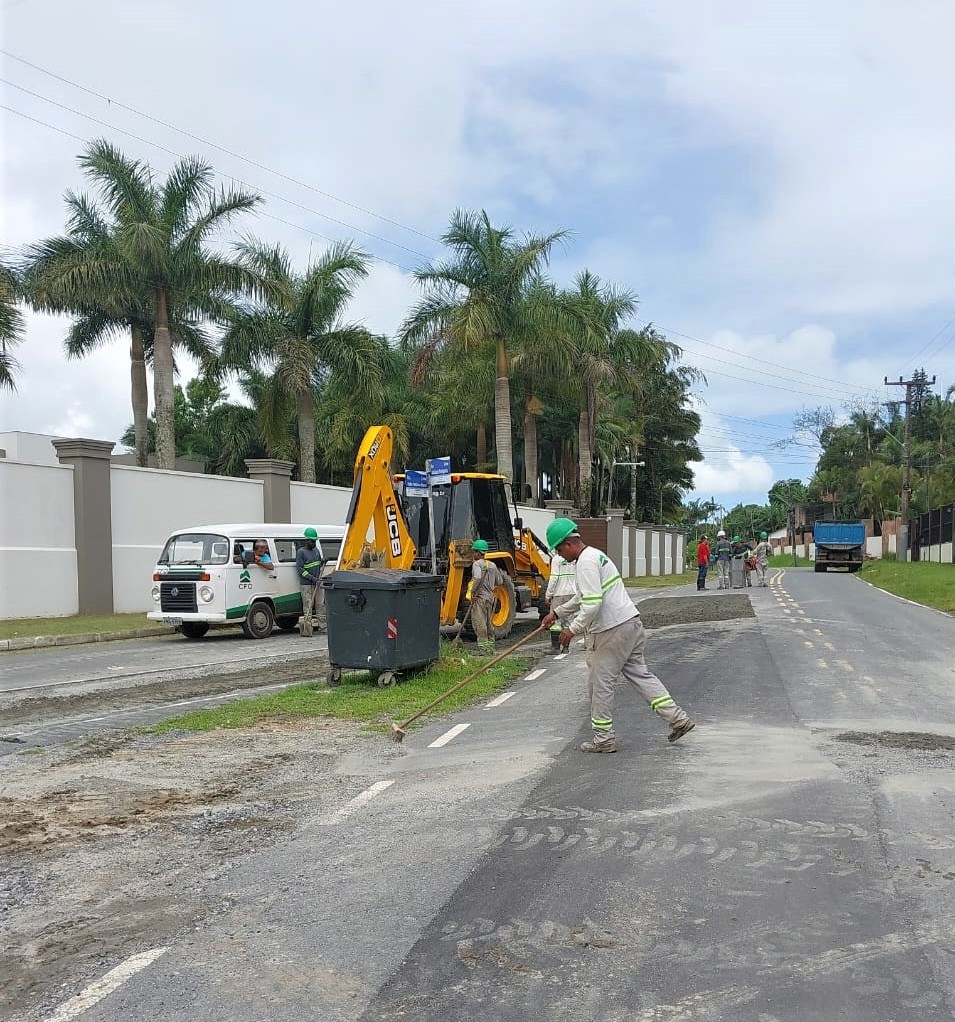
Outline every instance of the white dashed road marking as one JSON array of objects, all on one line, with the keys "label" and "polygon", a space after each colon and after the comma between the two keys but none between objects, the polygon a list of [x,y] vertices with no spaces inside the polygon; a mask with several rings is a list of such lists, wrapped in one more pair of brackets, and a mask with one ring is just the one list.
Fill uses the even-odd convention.
[{"label": "white dashed road marking", "polygon": [[393,779],[375,782],[368,788],[352,799],[332,814],[331,822],[347,818],[380,793],[395,783]]},{"label": "white dashed road marking", "polygon": [[471,723],[463,723],[454,726],[447,732],[433,742],[429,744],[428,748],[439,748],[444,746],[469,727]]},{"label": "white dashed road marking", "polygon": [[149,965],[167,951],[165,947],[159,947],[130,957],[68,1001],[61,1005],[45,1022],[68,1022],[86,1011],[118,988],[133,975]]},{"label": "white dashed road marking", "polygon": [[533,671],[523,679],[526,681],[531,681],[535,680],[546,672],[546,668],[540,668]]},{"label": "white dashed road marking", "polygon": [[486,704],[486,708],[493,708],[502,704],[515,695],[515,692],[509,691],[500,695]]}]

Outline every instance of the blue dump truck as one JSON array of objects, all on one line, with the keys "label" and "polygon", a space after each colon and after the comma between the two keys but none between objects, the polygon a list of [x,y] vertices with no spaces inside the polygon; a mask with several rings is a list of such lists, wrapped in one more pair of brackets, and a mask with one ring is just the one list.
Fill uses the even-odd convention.
[{"label": "blue dump truck", "polygon": [[863,563],[866,538],[865,524],[860,521],[816,521],[813,526],[813,539],[815,547],[814,571],[823,573],[829,568],[847,568],[849,572],[856,572]]}]

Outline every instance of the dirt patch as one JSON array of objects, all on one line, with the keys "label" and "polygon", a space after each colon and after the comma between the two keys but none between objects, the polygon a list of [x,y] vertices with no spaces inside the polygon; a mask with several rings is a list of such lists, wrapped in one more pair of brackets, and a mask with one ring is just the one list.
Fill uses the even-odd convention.
[{"label": "dirt patch", "polygon": [[350,727],[342,722],[309,720],[199,735],[131,736],[87,742],[81,746],[8,756],[3,762],[3,795],[0,801],[0,923],[0,1019],[25,1018],[63,999],[62,984],[73,994],[81,978],[97,976],[123,958],[231,907],[204,893],[246,854],[285,839],[303,817],[338,804],[346,780],[330,769],[347,744],[354,744]]},{"label": "dirt patch", "polygon": [[640,601],[638,607],[646,628],[659,628],[675,625],[721,621],[756,617],[748,596],[744,593],[724,593],[716,594],[703,593],[684,597],[653,597]]},{"label": "dirt patch", "polygon": [[845,732],[834,736],[834,740],[854,744],[911,750],[955,752],[955,737],[919,732],[892,732],[884,731],[875,733],[865,732]]}]

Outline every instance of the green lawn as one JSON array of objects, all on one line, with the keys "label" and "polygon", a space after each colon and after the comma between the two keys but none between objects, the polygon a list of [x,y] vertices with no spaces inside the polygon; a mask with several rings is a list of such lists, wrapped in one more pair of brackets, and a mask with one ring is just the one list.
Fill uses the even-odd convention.
[{"label": "green lawn", "polygon": [[955,612],[955,565],[926,562],[907,563],[888,560],[873,560],[865,563],[859,573],[859,577],[886,591],[951,614]]},{"label": "green lawn", "polygon": [[[218,707],[191,712],[139,730],[145,733],[159,733],[182,730],[201,732],[225,728],[247,727],[271,719],[329,717],[360,722],[371,730],[390,731],[390,721],[401,723],[486,662],[466,650],[452,650],[445,644],[439,661],[425,671],[410,675],[399,684],[388,688],[378,688],[374,675],[364,672],[343,675],[341,686],[330,688],[323,681],[294,686],[277,693],[234,701]],[[499,691],[524,672],[532,661],[530,657],[515,655],[499,662],[435,708],[433,714],[444,714]]]},{"label": "green lawn", "polygon": [[688,584],[696,581],[696,570],[680,574],[657,576],[633,577],[625,579],[625,586],[629,588],[656,588]]},{"label": "green lawn", "polygon": [[144,613],[129,613],[109,615],[78,615],[67,617],[33,618],[0,621],[0,639],[9,639],[51,635],[67,635],[125,630],[149,627],[163,627],[147,620]]},{"label": "green lawn", "polygon": [[793,554],[773,555],[769,560],[770,567],[776,568],[797,567],[811,567],[815,564],[812,559],[797,555],[795,566],[793,563]]}]

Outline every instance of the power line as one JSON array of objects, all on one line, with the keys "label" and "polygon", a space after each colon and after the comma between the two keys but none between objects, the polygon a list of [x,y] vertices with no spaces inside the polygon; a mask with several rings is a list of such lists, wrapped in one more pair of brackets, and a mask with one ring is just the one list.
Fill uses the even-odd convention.
[{"label": "power line", "polygon": [[[936,332],[928,342],[904,363],[905,366],[914,364],[921,354],[927,350],[939,336],[940,336],[953,324],[955,324],[955,315],[940,329]],[[939,354],[943,349],[955,339],[954,333],[938,350],[935,355]]]},{"label": "power line", "polygon": [[[820,380],[821,382],[838,384],[843,391],[847,386],[867,394],[873,393],[872,389],[853,384],[848,384],[841,380],[820,376],[800,370],[793,369],[790,371],[797,376]],[[695,337],[667,327],[661,324],[659,328],[667,334],[673,334],[682,338],[735,355],[740,355],[738,351]],[[782,369],[777,363],[754,356],[748,356],[751,360]]]},{"label": "power line", "polygon": [[187,130],[62,76],[0,47],[0,54],[66,85],[77,89],[105,102],[190,138],[233,158],[304,188],[324,197],[423,238],[440,244],[440,240],[417,229],[335,195],[269,166]]},{"label": "power line", "polygon": [[[402,250],[426,260],[429,258],[426,254],[362,229],[293,200],[267,190],[234,176],[218,171],[219,175],[234,181],[261,194],[296,207],[306,212],[344,227],[351,231]],[[1,77],[0,83],[7,85],[76,116],[83,118],[108,129],[126,135],[135,140],[164,152],[180,160],[185,158],[183,154],[130,131],[78,110]]]},{"label": "power line", "polygon": [[[91,140],[28,114],[0,102],[0,108],[24,119],[68,137],[72,138],[86,145],[90,144]],[[287,226],[294,228],[321,240],[333,243],[338,240],[322,234],[302,225],[291,222],[264,210],[256,210],[256,215],[260,215]],[[412,269],[372,253],[372,257],[375,261],[393,266],[405,273],[413,273]],[[174,152],[156,144],[147,142],[177,158],[181,158]],[[220,178],[237,181],[238,180],[216,171]]]}]

